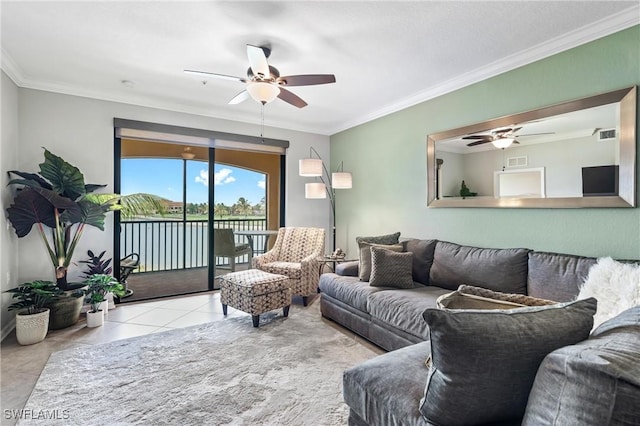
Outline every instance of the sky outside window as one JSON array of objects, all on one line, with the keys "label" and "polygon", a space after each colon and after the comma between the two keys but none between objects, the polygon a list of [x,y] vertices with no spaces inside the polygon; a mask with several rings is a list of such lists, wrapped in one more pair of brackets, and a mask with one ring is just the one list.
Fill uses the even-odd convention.
[{"label": "sky outside window", "polygon": [[[135,193],[147,193],[157,195],[172,201],[182,201],[182,174],[183,160],[173,159],[121,159],[121,193],[125,195]],[[258,204],[266,195],[266,174],[228,165],[215,163],[214,167],[215,193],[215,202],[230,206],[237,202],[240,197],[244,197],[250,204]],[[208,203],[208,163],[189,159],[187,163],[187,203]]]}]

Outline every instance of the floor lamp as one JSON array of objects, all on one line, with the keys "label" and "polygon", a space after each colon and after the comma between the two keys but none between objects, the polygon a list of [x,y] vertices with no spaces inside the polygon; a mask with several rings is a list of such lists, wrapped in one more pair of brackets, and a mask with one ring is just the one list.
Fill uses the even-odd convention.
[{"label": "floor lamp", "polygon": [[[348,189],[352,188],[352,176],[350,172],[343,172],[343,165],[342,161],[336,171],[330,174],[317,151],[312,147],[310,147],[310,158],[299,160],[299,175],[305,177],[314,177],[319,178],[320,182],[305,183],[305,198],[310,199],[323,199],[330,198],[332,218],[332,251],[336,250],[336,220],[335,189]],[[313,158],[314,153],[317,158]]]}]

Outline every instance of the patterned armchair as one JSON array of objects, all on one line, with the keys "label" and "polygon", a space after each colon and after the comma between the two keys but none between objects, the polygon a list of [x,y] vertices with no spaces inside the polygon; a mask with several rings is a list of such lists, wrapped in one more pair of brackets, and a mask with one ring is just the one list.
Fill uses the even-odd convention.
[{"label": "patterned armchair", "polygon": [[285,275],[289,277],[291,283],[292,295],[300,295],[303,299],[303,305],[307,307],[308,296],[317,292],[319,278],[318,265],[318,259],[324,255],[325,239],[325,230],[320,228],[284,227],[279,229],[276,241],[273,248],[264,254],[253,258],[252,263],[253,268],[271,273]]}]

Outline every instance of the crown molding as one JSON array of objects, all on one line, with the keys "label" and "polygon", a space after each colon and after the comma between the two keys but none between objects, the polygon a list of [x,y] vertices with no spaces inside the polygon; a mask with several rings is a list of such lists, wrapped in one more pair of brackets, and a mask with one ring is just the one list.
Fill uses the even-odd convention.
[{"label": "crown molding", "polygon": [[[329,136],[435,98],[514,69],[537,61],[553,55],[640,24],[640,3],[629,8],[589,25],[562,35],[551,40],[454,78],[421,91],[411,96],[365,115],[348,120],[333,128],[319,128],[296,125],[291,122],[273,120],[269,127],[280,128],[290,130]],[[153,100],[142,96],[132,95],[115,95],[109,92],[93,90],[32,79],[26,75],[5,49],[0,49],[2,69],[18,87],[134,105],[245,123],[260,126],[260,120],[239,119],[236,114],[213,112],[209,109]]]},{"label": "crown molding", "polygon": [[329,130],[329,134],[332,135],[432,99],[460,89],[506,72],[604,37],[640,24],[640,3],[629,8],[589,25],[562,35],[551,40],[535,46],[521,52],[459,76],[427,89],[421,91],[407,98],[366,115],[345,122],[338,127]]},{"label": "crown molding", "polygon": [[17,86],[22,87],[24,83],[24,73],[21,69],[8,53],[4,50],[6,49],[0,47],[0,64],[2,69],[5,73]]}]

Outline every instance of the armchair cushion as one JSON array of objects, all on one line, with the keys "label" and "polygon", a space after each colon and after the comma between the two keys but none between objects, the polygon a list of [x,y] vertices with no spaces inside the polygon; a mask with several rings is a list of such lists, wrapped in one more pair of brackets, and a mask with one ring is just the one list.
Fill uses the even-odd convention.
[{"label": "armchair cushion", "polygon": [[276,261],[277,262],[272,262],[262,265],[262,270],[270,273],[288,276],[291,279],[300,279],[302,274],[301,263]]}]

